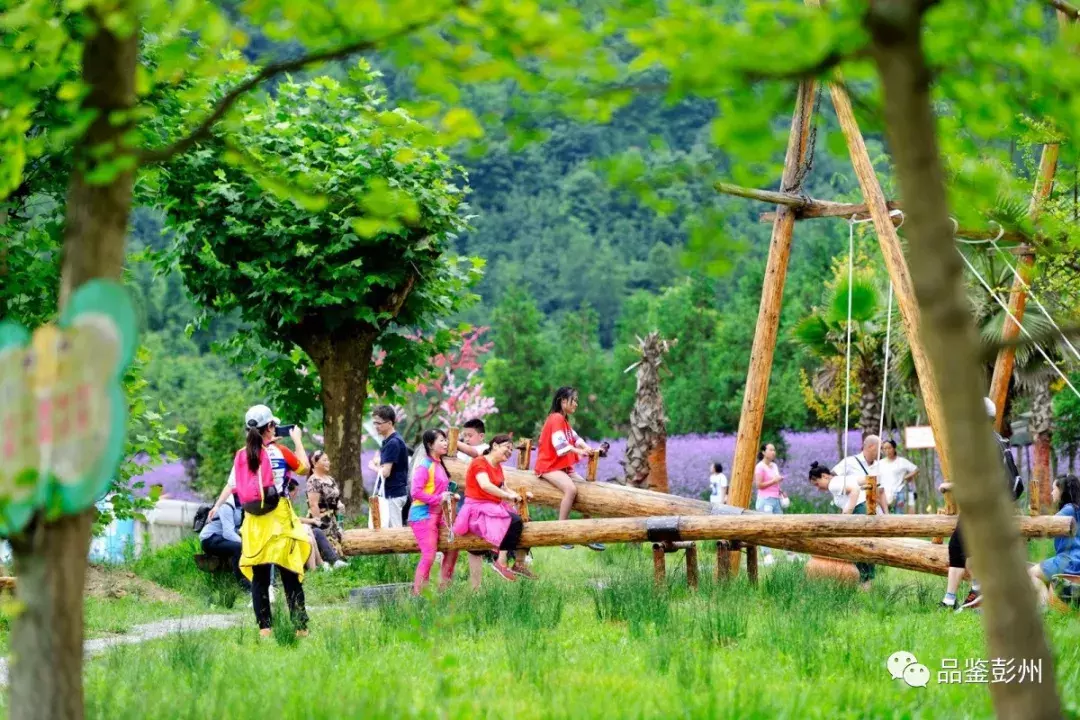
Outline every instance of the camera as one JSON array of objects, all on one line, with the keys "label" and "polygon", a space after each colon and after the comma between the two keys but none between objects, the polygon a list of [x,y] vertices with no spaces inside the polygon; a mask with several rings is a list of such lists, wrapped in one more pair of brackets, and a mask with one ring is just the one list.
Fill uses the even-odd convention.
[{"label": "camera", "polygon": [[280,425],[276,426],[275,431],[275,436],[284,438],[289,436],[292,430],[296,426],[293,424],[286,425]]}]

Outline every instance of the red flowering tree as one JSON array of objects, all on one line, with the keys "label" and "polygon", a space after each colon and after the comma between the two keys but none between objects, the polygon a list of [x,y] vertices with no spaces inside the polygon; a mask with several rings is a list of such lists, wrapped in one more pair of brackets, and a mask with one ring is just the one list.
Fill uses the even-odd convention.
[{"label": "red flowering tree", "polygon": [[[477,380],[482,356],[491,351],[494,343],[481,340],[489,327],[478,327],[456,333],[449,350],[434,356],[428,368],[422,375],[409,381],[404,388],[396,389],[396,396],[406,399],[399,412],[398,432],[410,443],[418,441],[423,430],[436,425],[442,427],[459,426],[470,419],[479,418],[498,412],[494,399],[484,394],[483,383]],[[383,357],[381,353],[375,360],[376,364],[382,363]],[[375,398],[380,402],[388,402],[389,398]]]}]

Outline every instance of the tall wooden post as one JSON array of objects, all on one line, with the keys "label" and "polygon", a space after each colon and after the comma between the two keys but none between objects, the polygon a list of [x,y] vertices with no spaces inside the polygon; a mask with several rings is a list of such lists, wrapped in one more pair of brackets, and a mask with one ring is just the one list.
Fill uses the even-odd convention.
[{"label": "tall wooden post", "polygon": [[946,452],[945,427],[935,379],[919,333],[920,313],[910,275],[893,221],[855,117],[850,98],[842,85],[834,81],[830,86],[830,93],[849,151],[850,157],[877,234],[881,251],[895,292],[919,381],[924,403],[933,432],[943,474],[949,478],[949,466]]},{"label": "tall wooden post", "polygon": [[[741,410],[728,502],[732,505],[745,508],[750,505],[752,480],[761,433],[779,324],[783,292],[790,255],[796,212],[793,208],[780,205],[774,221],[760,305]],[[804,79],[799,85],[781,182],[781,191],[798,192],[806,164],[813,110],[818,90],[814,79]],[[737,572],[738,553],[732,553],[732,572]]]},{"label": "tall wooden post", "polygon": [[[996,406],[995,427],[999,433],[1004,433],[1005,411],[1008,391],[1015,361],[1015,347],[1011,343],[1021,334],[1018,322],[1022,322],[1026,308],[1027,294],[1026,285],[1031,281],[1031,273],[1034,263],[1034,255],[1029,253],[1022,256],[1018,263],[1019,278],[1014,279],[1010,295],[1009,310],[1016,320],[1006,317],[1001,337],[1005,345],[997,354],[991,382],[989,396]],[[1042,149],[1039,168],[1028,213],[1033,219],[1037,217],[1044,202],[1050,195],[1058,161],[1060,148],[1058,144],[1046,144]]]}]

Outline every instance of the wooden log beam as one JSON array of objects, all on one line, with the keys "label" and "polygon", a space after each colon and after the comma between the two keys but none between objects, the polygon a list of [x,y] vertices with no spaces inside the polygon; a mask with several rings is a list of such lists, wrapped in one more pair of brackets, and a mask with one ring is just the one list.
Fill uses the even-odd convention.
[{"label": "wooden log beam", "polygon": [[[1021,257],[1018,263],[1019,278],[1014,279],[1010,294],[1009,311],[1016,319],[1016,323],[1009,317],[1005,318],[1002,336],[1003,345],[996,358],[989,393],[996,407],[995,427],[1000,434],[1004,431],[1006,401],[1015,361],[1016,346],[1012,343],[1020,336],[1020,327],[1018,323],[1023,321],[1027,299],[1027,287],[1030,282],[1035,259],[1033,253],[1027,253]],[[1046,144],[1042,149],[1039,168],[1032,196],[1029,213],[1033,218],[1037,217],[1043,204],[1050,194],[1057,166],[1060,148],[1058,144]]]},{"label": "wooden log beam", "polygon": [[[648,542],[657,522],[676,529],[682,541],[696,541],[722,539],[737,540],[747,546],[748,554],[755,545],[785,547],[799,545],[796,541],[809,539],[866,537],[879,544],[882,537],[925,537],[937,533],[948,535],[955,531],[957,517],[945,515],[882,515],[876,516],[833,514],[772,515],[765,512],[739,515],[707,515],[654,518],[648,517],[531,522],[522,531],[520,547],[539,547],[596,542]],[[410,528],[396,528],[377,531],[365,529],[348,530],[343,533],[343,550],[348,555],[388,554],[419,551]],[[1062,537],[1075,534],[1075,523],[1071,517],[1055,516],[1015,516],[1018,531],[1025,537]],[[444,532],[439,547],[443,550],[490,550],[490,544],[475,535],[457,537],[451,544]],[[925,542],[907,543],[896,546],[907,549],[909,555],[927,554],[923,559],[910,559],[917,569],[939,559],[931,544]],[[654,549],[661,557],[667,549],[665,542],[654,542]],[[879,546],[883,558],[894,557],[892,553]],[[843,557],[847,552],[838,548],[838,554]]]},{"label": "wooden log beam", "polygon": [[[923,402],[934,434],[936,447],[943,475],[949,479],[950,469],[943,412],[939,400],[938,386],[920,334],[920,311],[903,250],[856,118],[850,99],[844,86],[838,81],[829,83],[829,90],[863,196],[867,203],[888,273],[892,283],[920,385]],[[808,4],[817,5],[816,0],[808,0]]]},{"label": "wooden log beam", "polygon": [[[942,575],[947,572],[947,553],[945,548],[925,541],[894,538],[848,537],[832,539],[814,538],[771,537],[767,542],[754,541],[770,547],[854,561],[887,565]],[[628,517],[659,516],[759,515],[748,510],[729,506],[716,507],[707,501],[697,500],[604,482],[582,482],[575,483],[578,492],[574,509],[590,515]],[[547,506],[557,507],[561,501],[562,493],[532,473],[505,468],[504,472],[506,484],[517,492],[532,492],[534,501]],[[462,483],[467,465],[453,458],[447,458],[445,462],[452,478]],[[380,530],[379,535],[398,531],[404,537],[412,537],[411,531],[406,528],[401,530]],[[919,516],[875,516],[875,521],[890,517],[920,517]],[[738,559],[739,553],[728,554],[733,564]],[[547,524],[533,521],[528,527]]]},{"label": "wooden log beam", "polygon": [[[610,483],[581,481],[575,483],[577,494],[573,509],[590,516],[611,517],[672,516],[752,513],[746,509],[730,506],[714,506],[709,502]],[[771,547],[843,559],[888,564],[929,572],[936,572],[934,563],[912,566],[910,562],[910,548],[902,544],[907,541],[888,539],[845,538],[835,540],[775,539]],[[551,507],[559,507],[563,493],[533,473],[504,468],[504,475],[507,486],[520,493],[531,493],[534,502]],[[444,461],[452,479],[463,484],[467,464],[448,456]],[[741,553],[731,551],[732,572],[736,572]],[[942,573],[947,562],[942,554]]]},{"label": "wooden log beam", "polygon": [[[752,480],[763,422],[779,326],[783,293],[790,255],[796,212],[789,206],[780,203],[773,226],[760,303],[742,404],[731,476],[729,502],[741,508],[748,508],[751,498]],[[781,192],[796,193],[801,187],[803,174],[808,166],[807,157],[812,124],[813,109],[819,88],[814,78],[805,78],[799,83],[780,185]],[[737,572],[737,555],[733,555],[733,572]]]}]

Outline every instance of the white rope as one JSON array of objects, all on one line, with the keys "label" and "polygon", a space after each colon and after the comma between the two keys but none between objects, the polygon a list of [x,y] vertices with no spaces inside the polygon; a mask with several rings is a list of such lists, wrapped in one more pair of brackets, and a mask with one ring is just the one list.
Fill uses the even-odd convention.
[{"label": "white rope", "polygon": [[1001,256],[1003,260],[1012,272],[1015,278],[1024,288],[1030,299],[1034,301],[1042,313],[1051,324],[1061,337],[1064,342],[1078,360],[1080,360],[1080,353],[1059,326],[1039,300],[1037,296],[1031,287],[1024,279],[1016,267],[1008,260],[1007,253],[995,242],[1005,233],[1003,228],[997,238],[988,241]]},{"label": "white rope", "polygon": [[891,326],[893,295],[893,286],[890,281],[888,296],[887,323],[885,346],[885,356],[881,403],[881,408],[879,422],[879,430],[878,437],[882,439],[886,406],[891,343]]},{"label": "white rope", "polygon": [[966,257],[960,249],[955,249],[965,264],[999,305],[1016,324],[1020,330],[1032,343],[1046,361],[1079,399],[1080,393],[1066,376],[1035,340],[1027,329],[1018,321],[1013,313],[1009,310],[1008,306],[992,288]]},{"label": "white rope", "polygon": [[855,215],[849,220],[849,247],[848,270],[848,282],[846,344],[845,395],[844,431],[843,440],[843,458],[849,457],[849,429],[851,382],[850,372],[851,368],[851,339],[852,317],[853,281],[853,255]]}]

